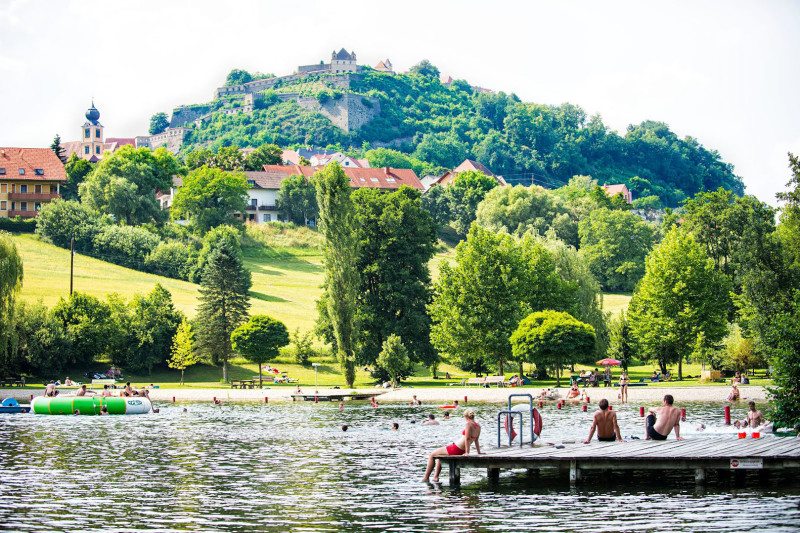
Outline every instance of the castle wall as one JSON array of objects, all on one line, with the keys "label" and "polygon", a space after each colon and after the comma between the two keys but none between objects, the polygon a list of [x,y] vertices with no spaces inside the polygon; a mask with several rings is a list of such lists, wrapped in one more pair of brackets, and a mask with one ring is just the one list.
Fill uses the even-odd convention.
[{"label": "castle wall", "polygon": [[297,97],[297,104],[306,109],[319,112],[328,118],[336,126],[347,132],[354,131],[371,121],[374,117],[380,115],[380,105],[378,99],[368,99],[373,106],[367,106],[362,102],[366,97],[347,93],[336,99],[332,99],[322,104],[314,97]]},{"label": "castle wall", "polygon": [[177,153],[180,149],[188,129],[181,127],[176,128],[170,128],[159,134],[148,136],[139,136],[135,138],[136,147],[147,147],[153,150],[163,146],[173,153]]}]

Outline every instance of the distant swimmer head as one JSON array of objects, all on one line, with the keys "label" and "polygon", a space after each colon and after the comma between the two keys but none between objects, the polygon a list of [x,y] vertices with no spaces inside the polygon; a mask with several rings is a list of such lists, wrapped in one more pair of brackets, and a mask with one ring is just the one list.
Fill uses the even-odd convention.
[{"label": "distant swimmer head", "polygon": [[342,431],[345,432],[348,430],[348,425],[344,424],[346,425],[342,425],[341,428]]},{"label": "distant swimmer head", "polygon": [[399,424],[397,422],[393,422],[395,423],[392,423],[392,430],[397,431],[395,430],[399,430]]},{"label": "distant swimmer head", "polygon": [[429,414],[428,417],[429,420],[433,420],[435,419],[435,415],[431,414]]}]

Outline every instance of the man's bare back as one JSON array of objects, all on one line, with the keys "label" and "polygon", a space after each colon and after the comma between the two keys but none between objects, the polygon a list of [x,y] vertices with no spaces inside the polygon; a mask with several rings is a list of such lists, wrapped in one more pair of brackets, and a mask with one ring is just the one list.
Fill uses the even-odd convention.
[{"label": "man's bare back", "polygon": [[583,443],[587,444],[590,442],[596,429],[599,441],[622,441],[621,433],[618,424],[616,413],[608,409],[608,401],[604,399],[599,403],[600,409],[594,414],[593,423],[589,435]]},{"label": "man's bare back", "polygon": [[665,440],[674,427],[677,440],[683,440],[680,436],[680,425],[681,411],[672,405],[674,400],[671,395],[665,395],[662,406],[657,409],[650,409],[651,414],[646,418],[646,438],[656,440]]}]

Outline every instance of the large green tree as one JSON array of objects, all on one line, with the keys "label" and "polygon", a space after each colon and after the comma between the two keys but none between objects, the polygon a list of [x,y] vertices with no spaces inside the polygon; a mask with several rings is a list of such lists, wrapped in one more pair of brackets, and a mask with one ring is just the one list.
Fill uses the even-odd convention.
[{"label": "large green tree", "polygon": [[180,370],[181,374],[180,384],[183,385],[185,369],[201,361],[198,351],[195,349],[194,332],[188,320],[184,317],[177,329],[173,338],[168,363],[169,368]]},{"label": "large green tree", "polygon": [[157,190],[168,190],[172,184],[172,176],[181,172],[181,167],[175,158],[164,147],[153,151],[147,148],[134,148],[130,146],[124,146],[104,158],[79,186],[79,192],[82,202],[92,209],[112,215],[116,220],[131,224],[139,224],[163,220],[162,212],[155,195]]},{"label": "large green tree", "polygon": [[150,120],[149,131],[150,135],[154,135],[159,134],[165,131],[169,126],[169,121],[166,113],[162,112],[158,112],[153,115]]},{"label": "large green tree", "polygon": [[318,213],[316,191],[313,182],[304,176],[296,175],[298,176],[291,176],[281,182],[277,197],[277,209],[290,221],[299,225],[305,225],[312,220],[316,220]]},{"label": "large green tree", "polygon": [[578,320],[568,313],[550,310],[533,312],[522,320],[510,338],[513,356],[518,360],[536,364],[537,368],[555,368],[557,387],[560,387],[561,371],[564,366],[574,364],[594,352],[595,333],[591,326]]},{"label": "large green tree", "polygon": [[197,334],[198,346],[214,363],[222,365],[223,379],[228,381],[228,362],[232,354],[231,333],[246,320],[250,305],[248,294],[251,284],[251,274],[244,266],[241,249],[238,242],[231,239],[220,239],[209,252],[202,272],[197,319]]},{"label": "large green tree", "polygon": [[282,160],[282,152],[281,148],[274,144],[265,144],[260,146],[247,155],[244,162],[244,169],[250,171],[259,171],[263,170],[264,165],[272,165],[281,164]]},{"label": "large green tree", "polygon": [[656,239],[656,228],[630,211],[603,209],[594,209],[579,225],[580,253],[592,272],[601,284],[604,290],[630,292],[643,275],[645,259]]},{"label": "large green tree", "polygon": [[233,214],[243,212],[246,206],[248,186],[245,174],[238,172],[228,172],[215,168],[210,168],[204,166],[189,173],[184,179],[183,186],[178,189],[171,208],[171,218],[176,219],[185,219],[190,221],[193,226],[198,232],[203,233],[219,225],[233,223]]},{"label": "large green tree", "polygon": [[319,229],[325,237],[324,255],[325,280],[324,284],[325,294],[324,304],[329,318],[335,343],[335,350],[342,366],[348,387],[352,387],[355,379],[356,319],[356,303],[359,286],[359,273],[357,267],[359,252],[355,223],[355,212],[350,195],[350,183],[339,163],[332,163],[315,175],[315,183],[319,213]]},{"label": "large green tree", "polygon": [[93,296],[83,293],[75,292],[66,298],[62,297],[51,311],[53,317],[57,322],[64,333],[70,349],[67,355],[67,364],[76,365],[86,365],[107,354],[112,340],[115,338],[115,325],[112,320],[110,306],[106,303]]},{"label": "large green tree", "polygon": [[466,171],[458,174],[452,184],[447,187],[451,224],[459,235],[466,235],[472,222],[475,220],[477,208],[488,192],[497,186],[497,180],[477,171]]},{"label": "large green tree", "polygon": [[0,232],[0,365],[0,369],[8,369],[12,366],[10,362],[10,352],[13,348],[10,344],[13,332],[14,302],[23,282],[23,263],[15,245],[10,236],[4,232]]},{"label": "large green tree", "polygon": [[485,370],[490,364],[500,373],[504,372],[506,362],[511,358],[510,336],[524,316],[535,310],[557,307],[562,296],[563,283],[557,274],[552,257],[541,244],[532,239],[518,240],[507,234],[497,234],[476,225],[469,232],[466,239],[457,245],[454,265],[443,262],[438,280],[434,285],[434,296],[429,308],[432,321],[431,339],[434,347],[443,355],[467,370]]},{"label": "large green tree", "polygon": [[386,374],[391,382],[393,387],[397,387],[401,379],[409,374],[413,368],[407,349],[398,335],[392,334],[383,342],[381,351],[376,360],[375,365],[378,370]]},{"label": "large green tree", "polygon": [[567,210],[560,198],[551,191],[536,185],[528,187],[519,185],[512,187],[498,187],[489,191],[477,207],[476,216],[477,223],[495,231],[505,230],[512,234],[521,235],[527,232],[543,235],[552,227],[560,238],[566,242],[570,242],[570,232],[563,234],[558,231],[564,226],[559,224],[560,220],[568,219]]},{"label": "large green tree", "polygon": [[75,200],[79,198],[78,193],[80,185],[93,169],[94,165],[88,161],[80,157],[74,152],[65,163],[65,169],[67,176],[67,181],[61,188],[61,196],[66,200]]},{"label": "large green tree", "polygon": [[262,365],[278,356],[280,348],[289,344],[289,333],[284,323],[266,315],[254,315],[246,322],[237,327],[231,334],[231,340],[233,349],[252,362],[257,364],[259,369],[259,386],[263,386]]},{"label": "large green tree", "polygon": [[434,363],[434,353],[430,344],[430,319],[425,308],[430,301],[430,276],[428,264],[433,255],[436,238],[433,221],[422,205],[419,191],[407,187],[390,193],[368,188],[357,189],[352,195],[355,212],[355,231],[359,243],[357,269],[361,273],[357,301],[357,321],[359,328],[357,355],[359,364],[373,364],[377,357],[385,340],[394,333],[403,339],[413,361],[429,365]]},{"label": "large green tree", "polygon": [[665,373],[667,364],[678,364],[679,379],[682,379],[682,364],[693,351],[698,335],[703,334],[707,343],[718,343],[726,335],[730,284],[727,278],[715,269],[713,260],[708,257],[703,248],[691,235],[677,228],[671,230],[647,258],[644,275],[631,300],[628,313],[628,320],[640,355],[658,362]]}]

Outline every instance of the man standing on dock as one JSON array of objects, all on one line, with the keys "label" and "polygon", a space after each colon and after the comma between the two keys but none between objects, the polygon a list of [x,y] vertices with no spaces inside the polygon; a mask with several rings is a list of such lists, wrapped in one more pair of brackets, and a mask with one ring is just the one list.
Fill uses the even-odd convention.
[{"label": "man standing on dock", "polygon": [[616,441],[621,442],[622,438],[617,419],[616,412],[608,410],[609,404],[608,399],[601,399],[599,403],[599,410],[595,412],[591,428],[588,437],[584,440],[584,444],[590,444],[596,429],[599,442],[611,442]]},{"label": "man standing on dock", "polygon": [[668,394],[663,397],[663,405],[657,409],[650,408],[650,413],[646,419],[646,427],[645,436],[646,440],[666,440],[673,427],[675,431],[676,440],[684,440],[680,436],[680,423],[681,413],[679,409],[673,407],[674,399],[672,395]]}]

